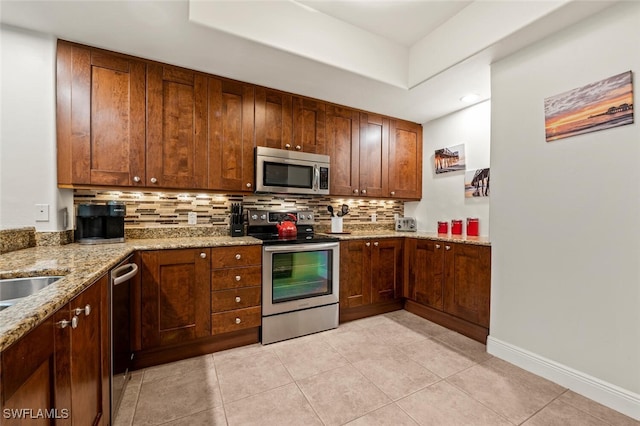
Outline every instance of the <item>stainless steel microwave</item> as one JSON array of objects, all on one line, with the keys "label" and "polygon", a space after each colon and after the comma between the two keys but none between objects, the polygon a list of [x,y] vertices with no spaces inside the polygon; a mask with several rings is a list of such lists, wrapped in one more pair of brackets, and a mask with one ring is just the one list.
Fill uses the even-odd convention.
[{"label": "stainless steel microwave", "polygon": [[305,194],[328,195],[329,191],[330,158],[326,155],[308,153],[263,147],[256,147],[255,163],[256,183],[256,192]]}]

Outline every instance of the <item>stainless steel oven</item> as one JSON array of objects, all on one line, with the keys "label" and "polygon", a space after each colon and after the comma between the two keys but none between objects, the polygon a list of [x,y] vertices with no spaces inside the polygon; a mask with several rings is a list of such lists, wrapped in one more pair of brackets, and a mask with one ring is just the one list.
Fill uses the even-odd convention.
[{"label": "stainless steel oven", "polygon": [[[313,228],[313,214],[309,211],[287,212],[261,211],[250,211],[248,234],[263,240],[262,287],[262,343],[267,344],[338,327],[339,315],[339,241],[334,237],[315,235]],[[275,224],[289,213],[297,218],[297,238],[279,238]]]},{"label": "stainless steel oven", "polygon": [[263,304],[262,343],[266,344],[338,327],[339,307],[339,242],[312,242],[303,244],[267,245],[263,246]]}]

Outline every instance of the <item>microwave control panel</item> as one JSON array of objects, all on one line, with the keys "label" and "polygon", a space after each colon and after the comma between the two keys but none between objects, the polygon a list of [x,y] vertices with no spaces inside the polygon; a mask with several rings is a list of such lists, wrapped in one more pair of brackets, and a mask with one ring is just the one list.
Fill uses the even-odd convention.
[{"label": "microwave control panel", "polygon": [[327,167],[320,167],[319,170],[320,171],[319,176],[320,174],[319,181],[319,189],[322,190],[328,190],[329,188],[329,168]]}]

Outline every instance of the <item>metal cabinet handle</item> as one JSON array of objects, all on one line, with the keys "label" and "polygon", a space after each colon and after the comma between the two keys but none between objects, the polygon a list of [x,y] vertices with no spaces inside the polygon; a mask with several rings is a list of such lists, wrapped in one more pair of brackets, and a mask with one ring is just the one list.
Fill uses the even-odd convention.
[{"label": "metal cabinet handle", "polygon": [[367,193],[366,189],[364,189],[361,191],[361,195],[362,193],[363,195]]},{"label": "metal cabinet handle", "polygon": [[379,246],[379,242],[375,241],[377,242],[374,242],[374,246],[377,246],[375,247]]},{"label": "metal cabinet handle", "polygon": [[359,192],[359,190],[358,189],[354,189],[353,192],[354,194],[358,194]]},{"label": "metal cabinet handle", "polygon": [[370,242],[366,242],[365,244],[368,248],[371,244]]},{"label": "metal cabinet handle", "polygon": [[436,249],[440,249],[441,247],[441,245],[440,244],[436,244],[435,247]]},{"label": "metal cabinet handle", "polygon": [[247,188],[251,188],[252,186],[252,184],[251,183],[247,183],[246,186]]},{"label": "metal cabinet handle", "polygon": [[205,252],[201,252],[200,255],[201,258],[204,259],[208,256],[206,254]]},{"label": "metal cabinet handle", "polygon": [[241,259],[241,255],[240,254],[236,254],[235,257],[236,260],[240,260]]},{"label": "metal cabinet handle", "polygon": [[285,144],[285,149],[290,149],[291,147],[291,145],[289,144]]},{"label": "metal cabinet handle", "polygon": [[69,326],[73,328],[77,328],[78,323],[78,319],[75,315],[71,320],[62,320],[56,323],[57,328],[63,329]]},{"label": "metal cabinet handle", "polygon": [[153,176],[150,180],[151,183],[153,184],[157,183],[157,179],[154,177]]},{"label": "metal cabinet handle", "polygon": [[451,248],[452,247],[448,245],[446,246],[445,247],[446,250],[450,250]]},{"label": "metal cabinet handle", "polygon": [[135,183],[139,183],[141,180],[142,179],[138,176],[135,176],[134,175],[133,180]]},{"label": "metal cabinet handle", "polygon": [[301,150],[301,146],[299,145],[298,145],[294,148],[297,150]]},{"label": "metal cabinet handle", "polygon": [[241,323],[241,319],[237,317],[235,320],[236,325],[237,324],[240,324]]},{"label": "metal cabinet handle", "polygon": [[76,316],[80,316],[83,312],[85,316],[88,316],[91,312],[92,310],[91,305],[87,304],[84,308],[76,308],[74,311]]},{"label": "metal cabinet handle", "polygon": [[235,280],[239,282],[241,280],[241,276],[240,275],[236,275],[235,278]]},{"label": "metal cabinet handle", "polygon": [[235,299],[236,303],[237,303],[241,302],[241,298],[238,296],[236,296]]},{"label": "metal cabinet handle", "polygon": [[390,194],[391,196],[395,196],[395,191],[391,191]]}]

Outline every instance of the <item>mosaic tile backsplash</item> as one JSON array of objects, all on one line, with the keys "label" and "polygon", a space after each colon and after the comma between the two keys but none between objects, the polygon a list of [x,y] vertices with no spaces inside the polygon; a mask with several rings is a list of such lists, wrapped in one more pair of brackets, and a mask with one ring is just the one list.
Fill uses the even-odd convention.
[{"label": "mosaic tile backsplash", "polygon": [[[188,212],[195,212],[197,216],[197,227],[228,227],[231,204],[241,202],[245,211],[255,209],[286,210],[310,210],[314,212],[318,229],[330,228],[330,216],[326,206],[332,205],[337,212],[342,204],[348,204],[350,211],[344,218],[344,228],[355,227],[393,227],[395,215],[404,216],[404,202],[396,200],[348,199],[300,195],[298,196],[265,194],[257,195],[226,195],[168,192],[136,192],[120,191],[74,190],[74,204],[91,203],[103,203],[111,200],[124,202],[126,206],[125,228],[129,231],[135,229],[171,227],[195,227],[188,224]],[[372,213],[376,215],[376,223],[371,222]]]}]

